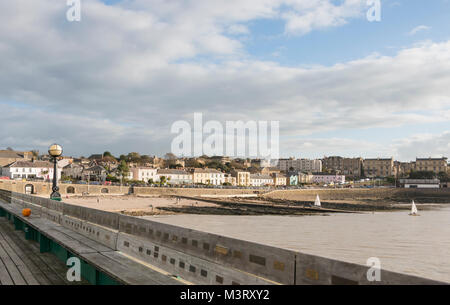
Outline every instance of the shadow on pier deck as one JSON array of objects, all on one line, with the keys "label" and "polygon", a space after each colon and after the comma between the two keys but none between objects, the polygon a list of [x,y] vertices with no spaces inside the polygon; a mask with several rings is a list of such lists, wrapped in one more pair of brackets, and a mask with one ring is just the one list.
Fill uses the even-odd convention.
[{"label": "shadow on pier deck", "polygon": [[4,218],[0,218],[0,285],[85,285],[89,284],[85,279],[80,282],[69,282],[66,278],[67,267],[54,255],[50,253],[40,253],[39,248],[39,244],[35,242],[26,241],[23,232],[15,231],[13,226]]}]

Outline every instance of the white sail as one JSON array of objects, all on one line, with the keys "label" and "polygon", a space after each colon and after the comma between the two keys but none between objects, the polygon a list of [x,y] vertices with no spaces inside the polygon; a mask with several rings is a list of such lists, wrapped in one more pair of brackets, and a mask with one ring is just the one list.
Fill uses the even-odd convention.
[{"label": "white sail", "polygon": [[418,211],[415,203],[413,199],[412,204],[411,215],[417,215],[418,213]]},{"label": "white sail", "polygon": [[321,207],[321,204],[320,199],[318,194],[316,197],[314,206],[319,207]]}]

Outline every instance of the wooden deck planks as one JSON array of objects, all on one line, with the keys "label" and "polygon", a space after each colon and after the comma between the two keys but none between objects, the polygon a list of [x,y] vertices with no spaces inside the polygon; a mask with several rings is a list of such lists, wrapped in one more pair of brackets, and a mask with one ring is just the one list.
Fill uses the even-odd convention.
[{"label": "wooden deck planks", "polygon": [[[69,251],[77,254],[81,259],[86,260],[104,272],[113,276],[128,284],[151,284],[155,285],[182,284],[179,281],[167,275],[158,272],[124,256],[120,253],[93,240],[58,224],[51,223],[39,217],[30,217],[23,220],[21,216],[17,216],[28,225],[35,228],[50,239],[55,240]],[[14,230],[12,225],[4,218],[0,218],[0,284],[10,285],[14,284],[18,285],[57,284],[89,284],[85,279],[81,282],[69,283],[66,277],[67,268],[52,253],[40,253],[38,243],[26,241],[23,232]],[[7,209],[14,214],[15,206],[8,206]],[[20,215],[18,210],[16,215]]]},{"label": "wooden deck planks", "polygon": [[5,266],[9,275],[13,281],[15,285],[25,285],[27,284],[25,280],[22,276],[19,270],[12,260],[9,256],[5,249],[4,249],[2,245],[0,245],[0,258]]},{"label": "wooden deck planks", "polygon": [[15,231],[11,225],[4,219],[0,219],[0,285],[54,285],[77,284],[89,284],[84,280],[80,283],[71,283],[66,280],[66,269],[63,263],[59,262],[53,254],[47,253],[40,253],[38,245],[24,239],[23,232]]},{"label": "wooden deck planks", "polygon": [[10,276],[8,271],[2,260],[0,258],[0,284],[3,285],[14,285],[14,283],[11,277]]}]

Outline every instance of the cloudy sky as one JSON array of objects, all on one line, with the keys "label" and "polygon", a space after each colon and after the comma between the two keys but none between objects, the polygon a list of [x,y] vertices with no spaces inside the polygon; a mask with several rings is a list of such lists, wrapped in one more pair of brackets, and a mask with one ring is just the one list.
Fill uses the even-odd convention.
[{"label": "cloudy sky", "polygon": [[69,22],[66,17],[68,7],[65,0],[0,0],[0,107],[1,111],[0,148],[45,150],[53,141],[62,144],[66,154],[86,156],[108,150],[117,155],[131,151],[160,156],[171,150],[171,125],[178,120],[193,121],[194,112],[203,113],[203,120],[280,121],[280,154],[285,157],[321,157],[328,155],[375,157],[394,157],[400,161],[422,157],[450,155],[450,0],[381,0],[381,22],[369,22],[366,15],[370,7],[365,0],[112,0],[81,0],[81,22]]}]

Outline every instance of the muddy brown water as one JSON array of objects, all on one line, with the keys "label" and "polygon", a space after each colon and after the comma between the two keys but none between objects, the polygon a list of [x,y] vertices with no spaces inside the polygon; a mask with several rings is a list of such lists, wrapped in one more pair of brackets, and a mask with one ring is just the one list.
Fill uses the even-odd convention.
[{"label": "muddy brown water", "polygon": [[298,250],[303,252],[365,265],[368,258],[375,257],[380,259],[382,268],[450,283],[450,206],[427,206],[426,210],[419,205],[419,217],[409,216],[407,211],[383,212],[356,214],[334,214],[325,216],[244,216],[196,215],[173,215],[145,217],[159,222],[181,226],[231,237],[289,249]]}]

